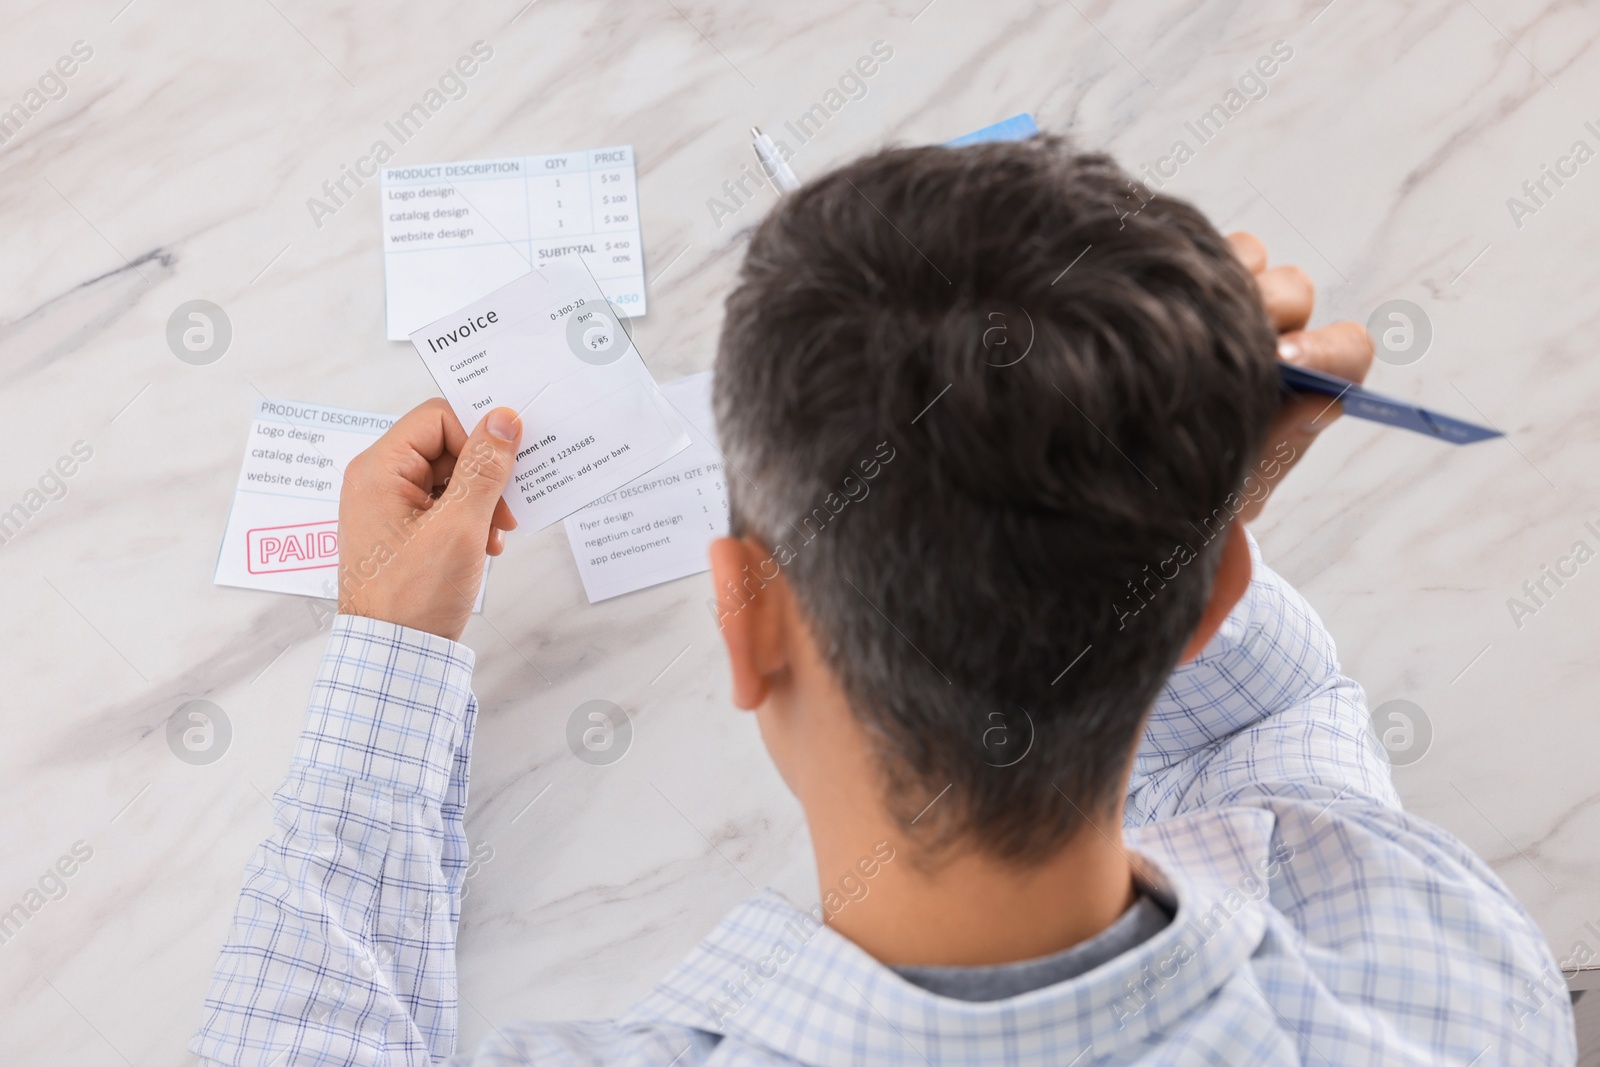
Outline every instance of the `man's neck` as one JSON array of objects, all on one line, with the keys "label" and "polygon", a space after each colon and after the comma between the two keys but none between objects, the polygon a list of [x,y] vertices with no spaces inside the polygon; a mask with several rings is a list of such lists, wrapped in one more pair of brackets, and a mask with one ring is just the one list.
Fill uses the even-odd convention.
[{"label": "man's neck", "polygon": [[[873,844],[857,831],[849,842],[837,841],[813,828],[824,905],[833,928],[885,965],[977,966],[998,964],[1050,955],[1092,938],[1112,924],[1136,899],[1132,868],[1120,840],[1120,818],[1105,824],[1084,826],[1058,853],[1036,866],[1020,868],[974,852],[952,853],[932,872],[919,869],[898,833],[881,834],[896,850],[895,858],[865,878],[860,856],[871,856]],[[856,901],[841,891],[842,872],[849,872],[867,891]]]}]

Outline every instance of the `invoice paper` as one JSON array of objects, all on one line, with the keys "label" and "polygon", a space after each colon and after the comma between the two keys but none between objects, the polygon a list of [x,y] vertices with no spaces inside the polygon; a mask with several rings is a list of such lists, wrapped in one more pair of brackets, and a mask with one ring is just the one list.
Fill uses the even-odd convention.
[{"label": "invoice paper", "polygon": [[537,267],[564,257],[580,256],[621,316],[644,316],[646,306],[633,149],[625,145],[552,155],[385,168],[381,179],[388,338],[402,341],[419,328]]},{"label": "invoice paper", "polygon": [[[344,470],[349,461],[376,441],[396,421],[394,416],[261,398],[257,404],[246,445],[244,461],[214,574],[215,584],[322,598],[337,598],[338,508]],[[474,611],[481,610],[484,589],[480,588]]]},{"label": "invoice paper", "polygon": [[576,258],[556,259],[413,334],[411,340],[465,428],[470,432],[493,406],[516,409],[525,426],[516,465],[504,499],[526,533],[540,530],[641,476],[690,445],[690,437],[671,405],[667,403],[600,288]]},{"label": "invoice paper", "polygon": [[566,518],[565,529],[590,603],[708,570],[708,547],[713,539],[727,534],[728,504],[722,454],[717,450],[711,400],[711,372],[705,372],[662,385],[661,393],[685,419],[692,441],[689,447],[640,479],[602,497]]}]

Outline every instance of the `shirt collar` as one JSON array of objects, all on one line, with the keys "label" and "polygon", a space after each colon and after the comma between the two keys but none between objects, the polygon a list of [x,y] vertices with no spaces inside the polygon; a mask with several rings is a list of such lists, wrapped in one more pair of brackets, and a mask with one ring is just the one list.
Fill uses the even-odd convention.
[{"label": "shirt collar", "polygon": [[1177,907],[1173,923],[1133,950],[1071,980],[1000,1001],[970,1002],[944,998],[913,985],[772,889],[740,904],[622,1021],[624,1025],[670,1023],[721,1034],[818,1067],[873,1062],[1043,1061],[1068,1063],[1092,1045],[1097,1056],[1138,1044],[1174,1025],[1243,968],[1263,937],[1267,921],[1255,885],[1264,896],[1273,817],[1261,809],[1200,813],[1127,833],[1127,845],[1143,879]]}]

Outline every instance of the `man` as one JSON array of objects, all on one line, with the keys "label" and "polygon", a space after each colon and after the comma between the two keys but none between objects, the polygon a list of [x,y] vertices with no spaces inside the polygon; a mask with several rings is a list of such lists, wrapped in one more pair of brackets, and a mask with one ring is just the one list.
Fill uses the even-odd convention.
[{"label": "man", "polygon": [[[1331,639],[1307,603],[1263,563],[1244,526],[1332,413],[1319,402],[1280,402],[1274,353],[1359,380],[1372,358],[1364,331],[1349,323],[1308,332],[1312,288],[1295,268],[1271,269],[1253,237],[1225,240],[1189,205],[1150,196],[1108,160],[1041,137],[1027,143],[885,151],[816,181],[785,201],[755,234],[727,310],[716,367],[715,404],[731,482],[732,535],[713,544],[712,573],[737,705],[755,712],[768,752],[805,809],[824,896],[810,913],[769,892],[741,905],[643,1001],[615,1022],[499,1025],[472,1063],[654,1064],[1573,1063],[1571,1009],[1542,934],[1497,878],[1462,843],[1402,811],[1358,686],[1340,674]],[[455,1053],[454,933],[467,850],[462,828],[475,709],[462,633],[483,565],[513,523],[500,498],[522,428],[510,410],[493,411],[469,437],[441,402],[415,409],[349,467],[341,503],[341,609],[269,839],[256,852],[192,1050],[219,1063],[438,1063]],[[396,555],[374,548],[401,521],[414,535]]]}]

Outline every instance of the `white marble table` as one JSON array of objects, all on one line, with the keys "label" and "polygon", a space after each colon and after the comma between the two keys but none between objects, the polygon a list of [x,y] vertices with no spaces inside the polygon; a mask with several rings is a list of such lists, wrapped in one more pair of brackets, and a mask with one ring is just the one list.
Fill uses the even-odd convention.
[{"label": "white marble table", "polygon": [[[937,142],[1023,110],[1136,166],[1156,161],[1280,39],[1293,53],[1165,185],[1231,228],[1250,228],[1318,280],[1322,317],[1363,319],[1383,300],[1411,299],[1430,316],[1435,339],[1419,363],[1377,368],[1373,385],[1505,428],[1510,439],[1459,450],[1354,422],[1341,427],[1288,482],[1257,529],[1270,559],[1305,590],[1339,638],[1346,667],[1378,701],[1412,699],[1432,722],[1431,748],[1396,775],[1409,807],[1467,839],[1530,907],[1563,955],[1581,938],[1600,952],[1600,718],[1593,713],[1600,562],[1584,565],[1518,626],[1506,602],[1580,539],[1598,547],[1600,365],[1589,366],[1600,276],[1600,161],[1587,162],[1518,220],[1505,202],[1600,127],[1599,15],[1580,7],[1479,0],[1472,4],[1275,3],[1033,4],[947,0],[813,6],[673,0],[416,3],[368,8],[270,0],[239,5],[103,0],[90,4],[10,3],[0,39],[0,108],[12,106],[80,39],[93,53],[0,149],[0,429],[6,453],[0,511],[17,502],[79,440],[94,454],[0,551],[6,738],[0,769],[0,910],[20,902],[60,857],[93,850],[0,948],[0,1059],[9,1064],[181,1064],[249,850],[268,830],[268,795],[285,767],[327,626],[323,604],[211,585],[212,570],[257,395],[399,412],[435,391],[414,353],[385,339],[377,193],[370,182],[317,227],[306,204],[479,39],[494,57],[395,157],[404,164],[632,143],[637,150],[650,309],[636,340],[659,380],[707,368],[743,236],[771,199],[731,205],[722,187],[750,164],[749,126],[778,131],[817,103],[877,40],[894,53],[794,159],[802,177],[886,142]],[[478,651],[482,712],[468,835],[493,854],[472,879],[461,938],[464,1041],[506,1015],[608,1014],[626,1005],[753,885],[812,892],[801,815],[765,761],[750,718],[732,711],[703,576],[589,607],[559,527],[513,543],[466,638]],[[575,760],[563,740],[570,710],[597,697],[628,708],[637,730],[628,758],[602,769]],[[180,363],[164,343],[168,314],[198,297],[224,307],[235,333],[226,357],[208,367]],[[223,707],[234,729],[226,757],[203,767],[175,760],[164,727],[177,705],[200,697]]]}]

